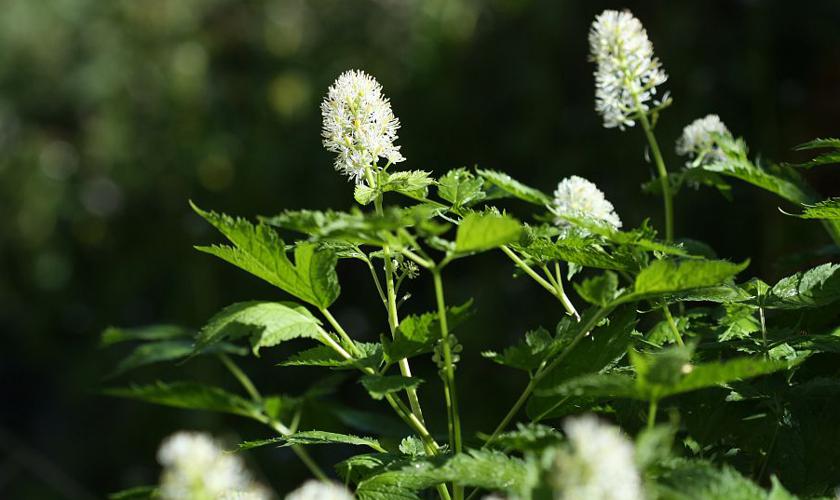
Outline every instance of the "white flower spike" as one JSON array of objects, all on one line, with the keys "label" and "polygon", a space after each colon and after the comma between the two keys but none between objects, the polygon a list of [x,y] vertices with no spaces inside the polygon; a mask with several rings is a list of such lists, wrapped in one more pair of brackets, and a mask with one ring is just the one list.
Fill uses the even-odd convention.
[{"label": "white flower spike", "polygon": [[637,114],[650,112],[651,106],[655,108],[663,107],[669,100],[667,92],[661,101],[653,100],[658,85],[663,84],[667,79],[667,75],[661,67],[661,62],[653,55],[653,47],[641,22],[628,11],[605,10],[593,20],[589,34],[590,54],[591,60],[598,64],[595,74],[596,86],[596,111],[602,115],[605,128],[622,128],[634,126]]},{"label": "white flower spike", "polygon": [[324,147],[329,151],[336,153],[335,168],[357,183],[363,182],[367,168],[374,168],[381,157],[389,163],[397,163],[404,160],[399,147],[394,145],[400,124],[398,119],[393,114],[389,100],[382,95],[382,87],[373,77],[361,71],[350,70],[341,74],[335,82],[329,87],[327,95],[321,105],[323,124],[322,134]]},{"label": "white flower spike", "polygon": [[353,500],[354,496],[345,488],[341,485],[336,483],[313,480],[307,481],[297,489],[286,496],[284,500]]},{"label": "white flower spike", "polygon": [[585,499],[590,500],[640,500],[644,498],[641,477],[635,462],[635,453],[633,445],[616,427],[602,423],[594,416],[587,415],[568,419],[563,425],[571,450],[559,452],[555,459],[553,483],[556,499],[569,500]]},{"label": "white flower spike", "polygon": [[158,452],[158,460],[163,467],[159,491],[163,500],[181,500],[186,498],[230,500],[268,500],[273,496],[262,486],[252,480],[240,457],[224,452],[220,445],[207,434],[194,432],[179,432],[166,439],[162,444]]},{"label": "white flower spike", "polygon": [[613,206],[605,197],[604,193],[593,183],[579,176],[571,176],[560,181],[554,193],[554,201],[551,210],[555,216],[555,223],[560,226],[569,226],[568,218],[578,218],[587,219],[599,223],[604,223],[616,229],[621,227],[622,223]]},{"label": "white flower spike", "polygon": [[697,119],[684,128],[681,136],[676,143],[676,151],[678,155],[688,156],[689,160],[686,164],[690,167],[697,166],[704,162],[710,162],[723,158],[719,146],[720,140],[732,140],[732,134],[716,114],[710,114],[702,118]]}]

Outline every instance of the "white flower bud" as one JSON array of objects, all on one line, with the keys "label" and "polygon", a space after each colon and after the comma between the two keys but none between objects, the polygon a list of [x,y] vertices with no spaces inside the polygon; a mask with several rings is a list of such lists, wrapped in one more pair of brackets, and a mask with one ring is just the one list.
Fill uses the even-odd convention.
[{"label": "white flower bud", "polygon": [[286,496],[284,500],[353,500],[354,496],[345,488],[339,484],[336,483],[312,480],[307,481],[297,489]]}]

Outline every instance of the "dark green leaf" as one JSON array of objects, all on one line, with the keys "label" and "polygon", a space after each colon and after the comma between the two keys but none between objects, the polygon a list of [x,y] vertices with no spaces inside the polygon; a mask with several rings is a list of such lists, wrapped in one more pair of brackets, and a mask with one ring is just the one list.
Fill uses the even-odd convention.
[{"label": "dark green leaf", "polygon": [[191,338],[194,333],[192,330],[176,325],[151,325],[134,328],[108,327],[102,334],[100,342],[101,347],[105,347],[119,343],[130,341],[140,341],[169,340],[183,338]]},{"label": "dark green leaf", "polygon": [[608,271],[600,275],[587,279],[580,283],[575,283],[574,286],[581,298],[590,303],[595,305],[604,306],[610,303],[616,297],[618,289],[618,276],[612,272]]},{"label": "dark green leaf", "polygon": [[359,380],[374,399],[378,400],[383,398],[388,394],[416,387],[421,384],[424,380],[414,377],[406,377],[398,375],[365,375]]},{"label": "dark green leaf", "polygon": [[123,388],[107,388],[102,392],[107,395],[135,399],[171,407],[212,411],[229,413],[257,419],[261,412],[261,407],[253,402],[219,388],[190,382],[176,382],[170,383],[158,382],[150,385],[134,385]]},{"label": "dark green leaf", "polygon": [[280,439],[284,442],[284,446],[295,445],[345,444],[360,446],[367,446],[379,452],[385,452],[377,439],[365,437],[360,437],[352,435],[312,430],[314,431],[304,431],[285,436]]},{"label": "dark green leaf", "polygon": [[[143,366],[166,361],[172,361],[187,357],[194,352],[194,344],[192,340],[167,340],[161,341],[144,343],[136,347],[129,356],[123,358],[108,377],[114,377]],[[242,355],[247,354],[248,350],[228,343],[217,343],[202,352],[207,354],[224,353]]]},{"label": "dark green leaf", "polygon": [[108,497],[109,500],[143,500],[160,498],[159,497],[157,486],[140,486],[109,494]]},{"label": "dark green leaf", "polygon": [[[416,355],[433,351],[435,345],[442,336],[439,324],[438,315],[435,311],[418,315],[410,315],[403,318],[392,341],[385,340],[384,351],[386,359],[392,363],[404,358],[409,358]],[[473,314],[472,299],[461,305],[447,308],[447,324],[451,332],[458,328],[463,322]]]}]

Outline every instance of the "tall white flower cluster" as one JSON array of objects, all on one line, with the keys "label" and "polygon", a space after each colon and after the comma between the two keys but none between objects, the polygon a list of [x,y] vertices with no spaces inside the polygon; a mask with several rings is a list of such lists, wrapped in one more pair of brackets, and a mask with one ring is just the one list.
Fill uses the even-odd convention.
[{"label": "tall white flower cluster", "polygon": [[307,481],[297,489],[286,496],[284,500],[353,500],[354,496],[345,488],[341,485],[336,483],[313,480]]},{"label": "tall white flower cluster", "polygon": [[704,117],[695,120],[684,128],[681,137],[677,140],[676,147],[677,154],[689,157],[688,166],[696,166],[704,162],[709,162],[721,159],[720,140],[732,140],[732,135],[726,126],[720,119],[718,115],[710,114]]},{"label": "tall white flower cluster", "polygon": [[335,82],[329,87],[327,95],[321,105],[323,125],[322,134],[324,147],[329,151],[336,153],[335,168],[359,184],[364,179],[366,168],[376,168],[376,164],[381,157],[390,163],[397,163],[404,160],[399,147],[394,145],[400,124],[398,119],[394,116],[389,100],[382,95],[382,87],[373,77],[361,71],[350,70],[341,74]]},{"label": "tall white flower cluster", "polygon": [[158,451],[158,461],[164,467],[160,481],[159,494],[165,500],[267,500],[273,497],[268,490],[254,481],[239,456],[226,453],[216,441],[207,434],[195,432],[180,432],[171,436],[164,441]]},{"label": "tall white flower cluster", "polygon": [[622,223],[613,206],[605,197],[604,193],[593,183],[584,178],[577,176],[571,176],[560,181],[555,191],[553,204],[550,208],[555,216],[555,223],[560,226],[569,225],[568,218],[576,218],[587,219],[599,223],[604,223],[616,229],[621,227]]},{"label": "tall white flower cluster", "polygon": [[569,449],[561,452],[555,457],[553,483],[556,500],[586,499],[591,500],[640,500],[644,498],[641,477],[635,462],[633,445],[616,427],[602,423],[594,416],[586,415],[581,417],[567,419],[563,427],[569,443]]},{"label": "tall white flower cluster", "polygon": [[[653,47],[641,22],[628,11],[605,10],[593,20],[589,34],[591,60],[598,64],[595,74],[596,86],[596,111],[602,115],[605,128],[615,128],[633,127],[638,113],[649,113],[651,105],[660,107],[662,102],[653,100],[657,87],[667,80],[667,75],[661,67],[661,62],[653,55]],[[667,101],[667,95],[662,101]]]}]

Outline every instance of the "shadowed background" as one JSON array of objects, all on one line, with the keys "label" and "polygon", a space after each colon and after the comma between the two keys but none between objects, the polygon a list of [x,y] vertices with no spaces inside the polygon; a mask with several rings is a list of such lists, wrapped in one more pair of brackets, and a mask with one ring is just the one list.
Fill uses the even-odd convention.
[{"label": "shadowed background", "polygon": [[[287,208],[350,208],[353,187],[332,169],[332,156],[321,148],[319,102],[332,80],[344,69],[360,68],[378,77],[403,124],[398,142],[408,160],[399,167],[430,170],[437,176],[459,165],[499,169],[549,193],[561,177],[579,173],[599,184],[629,228],[649,217],[659,227],[662,202],[638,189],[652,177],[641,130],[605,130],[593,109],[593,66],[588,62],[587,27],[603,8],[629,7],[644,23],[667,72],[674,105],[663,113],[656,131],[671,170],[681,167],[672,147],[685,123],[713,111],[763,159],[797,160],[789,148],[814,137],[837,136],[840,119],[840,5],[835,1],[600,2],[504,0],[298,0],[181,0],[177,1],[5,0],[0,18],[0,443],[0,498],[96,498],[114,490],[157,481],[155,451],[161,439],[178,429],[204,429],[231,440],[268,438],[268,431],[237,418],[170,409],[97,396],[101,385],[163,379],[197,379],[237,388],[212,359],[143,370],[128,378],[102,381],[124,352],[98,349],[98,333],[109,324],[131,326],[166,322],[198,327],[218,309],[239,300],[283,298],[279,291],[190,247],[220,239],[187,206],[190,198],[202,207],[243,215],[272,214]],[[529,280],[510,280],[513,267],[495,252],[451,266],[446,276],[450,304],[475,297],[478,314],[456,334],[465,346],[458,372],[465,426],[471,439],[475,430],[490,431],[524,386],[525,379],[479,357],[479,351],[502,347],[538,325],[553,326],[562,315],[558,304]],[[732,203],[711,190],[683,191],[676,203],[677,235],[708,241],[721,257],[752,260],[751,272],[770,280],[786,272],[778,258],[828,242],[818,225],[783,216],[778,199],[736,183]],[[338,268],[344,292],[334,311],[356,338],[375,339],[387,325],[366,270],[348,262]],[[297,394],[324,375],[323,371],[274,367],[290,350],[283,346],[242,362],[265,392]],[[248,455],[255,469],[281,493],[305,479],[306,472],[287,449],[259,449]],[[445,433],[441,385],[430,362],[415,368],[427,382],[420,392],[435,431]],[[840,195],[840,175],[827,166],[806,175],[824,196]],[[345,405],[386,413],[351,381],[342,385],[338,396]],[[434,307],[430,280],[412,282],[406,313]],[[324,447],[312,451],[325,466],[349,454],[349,449]],[[310,411],[303,429],[326,418]]]}]

